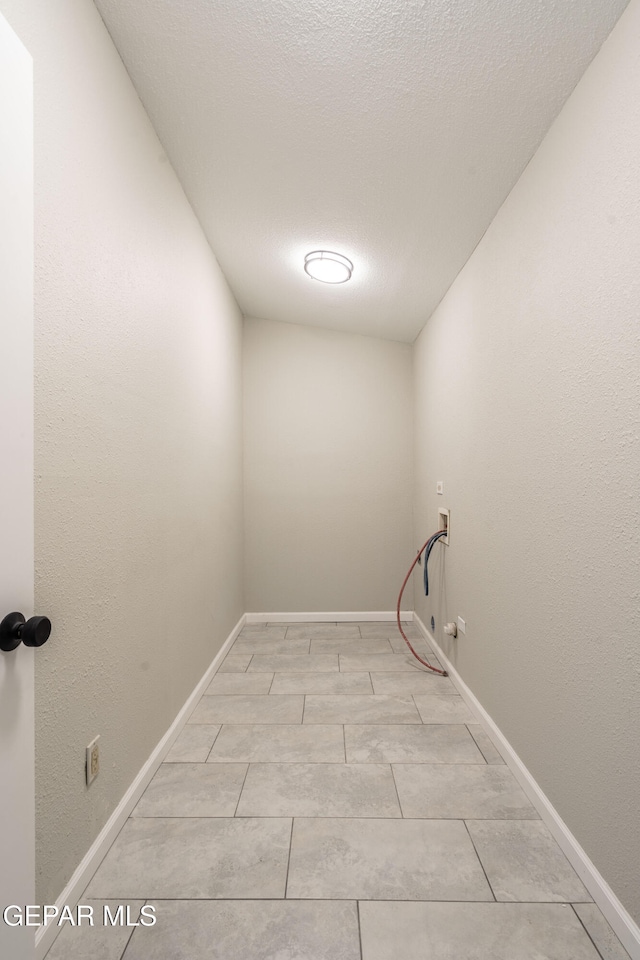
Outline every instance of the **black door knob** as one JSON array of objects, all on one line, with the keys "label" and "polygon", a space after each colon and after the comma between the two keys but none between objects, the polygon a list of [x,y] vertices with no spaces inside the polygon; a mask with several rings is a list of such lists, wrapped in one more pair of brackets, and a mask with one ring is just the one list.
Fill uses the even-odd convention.
[{"label": "black door knob", "polygon": [[41,616],[35,616],[27,620],[21,631],[21,638],[25,646],[34,647],[40,647],[48,640],[51,633],[51,622],[47,617]]},{"label": "black door knob", "polygon": [[51,622],[47,617],[35,616],[26,621],[23,615],[17,611],[6,616],[0,623],[0,650],[8,652],[17,648],[21,642],[30,647],[39,647],[47,641],[51,632]]}]

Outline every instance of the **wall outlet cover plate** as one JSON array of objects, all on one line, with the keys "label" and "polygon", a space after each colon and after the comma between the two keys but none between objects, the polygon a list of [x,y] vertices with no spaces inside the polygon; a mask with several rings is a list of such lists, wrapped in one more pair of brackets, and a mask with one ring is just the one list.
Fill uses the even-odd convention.
[{"label": "wall outlet cover plate", "polygon": [[99,736],[96,736],[86,748],[86,779],[87,785],[90,785],[99,773]]},{"label": "wall outlet cover plate", "polygon": [[450,513],[449,509],[443,508],[438,508],[438,523],[437,530],[439,531],[445,529],[447,530],[447,535],[441,538],[439,542],[445,545],[449,545],[450,539]]}]

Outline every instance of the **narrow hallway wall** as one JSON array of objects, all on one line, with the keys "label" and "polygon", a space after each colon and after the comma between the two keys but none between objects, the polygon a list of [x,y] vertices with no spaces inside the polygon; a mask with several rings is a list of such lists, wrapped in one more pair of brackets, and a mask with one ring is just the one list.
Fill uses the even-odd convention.
[{"label": "narrow hallway wall", "polygon": [[[55,624],[51,642],[36,655],[38,902],[53,903],[82,857],[242,613],[241,317],[224,279],[94,5],[87,0],[0,0],[1,9],[34,58],[36,175],[36,604]],[[84,782],[84,747],[99,733],[102,771],[89,789]]]},{"label": "narrow hallway wall", "polygon": [[299,325],[248,319],[245,323],[245,447],[246,597],[249,612],[394,610],[400,583],[411,558],[411,473],[412,469],[411,346],[404,344]]},{"label": "narrow hallway wall", "polygon": [[[640,561],[640,328],[640,191],[640,59],[640,1],[632,0],[474,253],[415,345],[416,538],[423,539],[435,526],[438,505],[451,509],[451,545],[434,551],[431,595],[428,600],[416,589],[416,609],[426,625],[434,614],[437,639],[634,919],[640,921],[638,808],[640,804],[640,669],[638,592]],[[442,624],[460,615],[467,620],[467,632],[454,641],[443,635]],[[435,495],[438,480],[444,481],[444,496]]]}]

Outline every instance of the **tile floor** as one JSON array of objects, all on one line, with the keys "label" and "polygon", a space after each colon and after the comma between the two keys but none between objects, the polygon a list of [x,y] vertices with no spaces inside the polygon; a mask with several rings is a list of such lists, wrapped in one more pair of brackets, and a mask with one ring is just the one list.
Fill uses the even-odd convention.
[{"label": "tile floor", "polygon": [[[64,927],[46,960],[317,960],[608,960],[629,958],[490,741],[469,712],[450,680],[423,672],[403,650],[393,623],[246,625],[82,897],[101,916],[103,905],[130,904],[132,920],[144,904],[156,907],[155,927]],[[429,649],[414,627],[407,627],[424,654]]]}]

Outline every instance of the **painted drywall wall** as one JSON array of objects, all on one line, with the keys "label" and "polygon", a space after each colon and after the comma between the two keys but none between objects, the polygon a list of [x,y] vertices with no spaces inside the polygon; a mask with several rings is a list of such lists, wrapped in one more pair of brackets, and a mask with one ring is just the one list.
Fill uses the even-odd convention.
[{"label": "painted drywall wall", "polygon": [[[93,4],[85,0],[1,0],[1,8],[34,57],[36,154],[36,607],[54,621],[52,639],[37,655],[36,704],[38,902],[52,903],[243,611],[241,561],[241,315]],[[84,784],[84,748],[98,733],[101,738],[101,773],[89,789]]]},{"label": "painted drywall wall", "polygon": [[291,324],[249,319],[244,328],[245,541],[247,610],[252,612],[394,610],[401,579],[411,559],[411,477],[412,465],[411,346],[405,344]]},{"label": "painted drywall wall", "polygon": [[[632,0],[474,253],[415,344],[416,520],[419,537],[434,528],[439,504],[451,509],[451,545],[434,551],[432,573],[433,595],[426,599],[416,587],[416,609],[426,624],[435,615],[438,639],[470,687],[505,734],[594,863],[636,920],[640,920],[638,808],[640,804],[640,667],[638,586],[640,582],[640,327],[640,178],[640,65],[637,42],[640,31],[640,1]],[[445,639],[441,624],[459,615],[467,620],[466,636]],[[436,481],[444,480],[444,496],[436,495]]]}]

